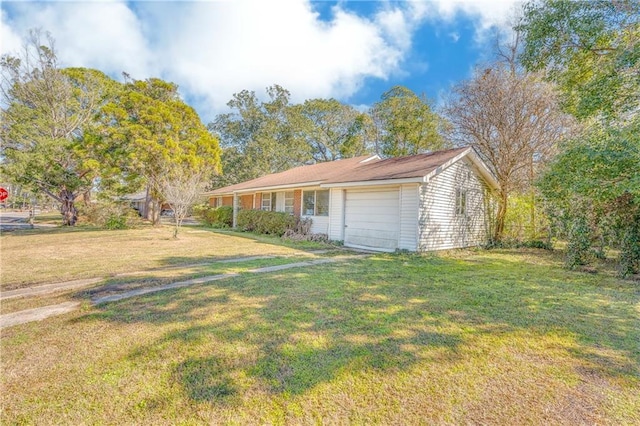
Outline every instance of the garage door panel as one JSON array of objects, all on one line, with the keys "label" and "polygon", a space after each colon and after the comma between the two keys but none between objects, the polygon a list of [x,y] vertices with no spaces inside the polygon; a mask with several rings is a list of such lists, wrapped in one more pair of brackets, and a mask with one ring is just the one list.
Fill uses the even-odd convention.
[{"label": "garage door panel", "polygon": [[384,231],[397,232],[398,225],[397,222],[385,222],[377,221],[372,218],[367,218],[367,220],[362,220],[356,224],[351,224],[347,223],[347,228],[353,231],[357,229],[363,232],[367,230]]},{"label": "garage door panel", "polygon": [[[398,200],[387,200],[383,202],[376,200],[371,201],[358,201],[354,203],[348,203],[351,210],[348,214],[355,215],[353,214],[372,213],[386,215],[393,215],[397,213],[398,209]],[[390,205],[391,203],[395,203],[395,205]]]},{"label": "garage door panel", "polygon": [[[382,239],[386,240],[395,241],[397,238],[397,232],[393,230],[385,231],[377,230],[374,236],[378,239]],[[369,238],[371,235],[371,229],[355,228],[350,228],[350,233],[352,237],[363,238]]]},{"label": "garage door panel", "polygon": [[361,205],[368,204],[372,202],[380,202],[393,201],[397,196],[397,192],[392,192],[388,193],[376,194],[371,193],[359,194],[350,194],[354,197],[350,197],[349,201],[354,205]]},{"label": "garage door panel", "polygon": [[345,244],[350,245],[392,251],[398,247],[399,229],[399,189],[381,190],[352,191],[346,191],[345,216]]}]

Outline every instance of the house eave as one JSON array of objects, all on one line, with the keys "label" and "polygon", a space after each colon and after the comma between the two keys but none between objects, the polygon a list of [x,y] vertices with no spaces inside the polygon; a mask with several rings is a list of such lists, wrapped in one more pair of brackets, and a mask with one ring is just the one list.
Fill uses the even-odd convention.
[{"label": "house eave", "polygon": [[418,183],[418,184],[423,182],[423,177],[415,177],[411,178],[389,179],[346,182],[334,183],[321,184],[320,187],[325,188],[335,188],[354,187],[371,186],[394,185],[412,183]]},{"label": "house eave", "polygon": [[308,187],[314,187],[320,186],[322,181],[313,181],[315,182],[293,183],[295,184],[277,185],[260,187],[256,187],[216,193],[215,191],[211,191],[204,194],[205,196],[214,197],[224,196],[228,196],[236,194],[240,195],[242,194],[258,192],[267,192],[279,190],[292,189]]}]

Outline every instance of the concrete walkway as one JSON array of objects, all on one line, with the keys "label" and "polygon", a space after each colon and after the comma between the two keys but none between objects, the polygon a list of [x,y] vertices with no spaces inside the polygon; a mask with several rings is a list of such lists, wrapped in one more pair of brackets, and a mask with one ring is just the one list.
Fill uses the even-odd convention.
[{"label": "concrete walkway", "polygon": [[[10,327],[16,325],[40,320],[74,311],[80,307],[81,302],[64,302],[64,303],[26,310],[3,315],[0,315],[0,328]],[[228,273],[208,276],[177,282],[155,287],[142,288],[108,296],[97,298],[90,301],[94,305],[99,305],[161,291],[186,287],[198,284],[203,284],[223,279],[240,276],[240,273]],[[246,272],[254,274],[273,272],[290,269],[338,262],[356,258],[366,257],[366,255],[352,255],[329,258],[323,258],[314,260],[257,268]],[[76,286],[88,285],[86,280],[77,280]],[[38,290],[35,288],[21,290]],[[25,295],[43,294],[43,293],[35,293]],[[79,281],[85,281],[81,285]],[[102,279],[95,279],[97,282]],[[67,285],[73,282],[68,282]]]},{"label": "concrete walkway", "polygon": [[[180,288],[198,284],[202,284],[227,278],[236,277],[240,275],[239,273],[229,273],[227,274],[220,274],[196,278],[184,281],[176,282],[159,286],[133,290],[110,296],[106,296],[92,300],[92,304],[97,305],[130,298],[145,294],[153,293],[166,290]],[[265,267],[248,270],[247,273],[261,273],[272,272],[294,268],[335,262],[334,258],[322,259]]]},{"label": "concrete walkway", "polygon": [[40,285],[35,287],[31,287],[7,291],[0,292],[0,300],[13,299],[11,298],[34,296],[52,293],[57,291],[70,290],[86,287],[104,280],[104,278],[92,278],[88,279],[84,279],[65,282]]},{"label": "concrete walkway", "polygon": [[0,315],[0,328],[10,327],[16,325],[35,321],[39,321],[50,317],[64,314],[75,310],[80,307],[80,302],[66,302],[57,305],[53,305],[21,311],[3,315]]}]

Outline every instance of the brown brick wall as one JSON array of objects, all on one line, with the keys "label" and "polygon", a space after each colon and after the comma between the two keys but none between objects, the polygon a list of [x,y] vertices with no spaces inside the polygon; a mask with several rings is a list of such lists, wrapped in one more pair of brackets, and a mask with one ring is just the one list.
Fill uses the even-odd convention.
[{"label": "brown brick wall", "polygon": [[301,213],[302,195],[302,191],[300,190],[294,190],[294,216],[300,217]]},{"label": "brown brick wall", "polygon": [[252,209],[253,207],[253,197],[250,193],[250,195],[244,195],[240,197],[240,203],[239,207],[246,210],[248,209]]},{"label": "brown brick wall", "polygon": [[216,197],[210,197],[209,200],[209,206],[214,207],[218,207],[215,205],[216,201]]},{"label": "brown brick wall", "polygon": [[233,196],[224,196],[226,197],[222,197],[222,205],[225,206],[233,206]]},{"label": "brown brick wall", "polygon": [[256,210],[260,210],[261,209],[262,201],[262,193],[256,193],[255,196],[255,208]]}]

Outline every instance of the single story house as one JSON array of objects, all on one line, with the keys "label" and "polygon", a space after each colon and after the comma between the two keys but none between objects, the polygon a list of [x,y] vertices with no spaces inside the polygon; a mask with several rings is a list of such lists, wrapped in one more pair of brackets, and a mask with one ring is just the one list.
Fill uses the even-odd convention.
[{"label": "single story house", "polygon": [[234,220],[239,209],[257,209],[286,212],[300,217],[312,219],[312,232],[327,234],[330,240],[343,241],[345,246],[381,251],[394,251],[398,249],[412,251],[425,251],[475,246],[487,241],[491,194],[498,186],[496,179],[472,147],[464,147],[404,157],[382,159],[376,155],[351,158],[299,167],[207,192],[211,206],[234,206]]}]

